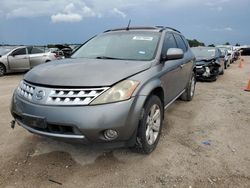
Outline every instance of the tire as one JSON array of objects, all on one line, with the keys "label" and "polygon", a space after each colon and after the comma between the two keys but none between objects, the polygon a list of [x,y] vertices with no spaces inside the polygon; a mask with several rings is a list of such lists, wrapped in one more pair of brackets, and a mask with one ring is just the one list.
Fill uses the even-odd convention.
[{"label": "tire", "polygon": [[0,77],[5,75],[6,71],[6,69],[4,65],[2,64],[0,64]]},{"label": "tire", "polygon": [[217,81],[218,77],[218,75],[214,75],[216,76],[211,77],[210,82],[214,82]]},{"label": "tire", "polygon": [[142,119],[140,120],[137,132],[136,142],[134,147],[130,149],[136,152],[145,154],[149,154],[154,151],[158,143],[161,133],[162,126],[163,120],[163,115],[164,111],[163,109],[163,105],[159,97],[155,95],[152,95],[147,101],[144,106],[144,113]]},{"label": "tire", "polygon": [[195,91],[196,80],[195,73],[193,72],[186,88],[184,93],[182,94],[180,98],[182,99],[180,100],[187,101],[191,101],[193,98]]},{"label": "tire", "polygon": [[222,66],[222,71],[221,69],[220,75],[223,75],[225,72],[224,66]]},{"label": "tire", "polygon": [[222,72],[221,70],[220,75],[224,75],[224,68],[222,68]]}]

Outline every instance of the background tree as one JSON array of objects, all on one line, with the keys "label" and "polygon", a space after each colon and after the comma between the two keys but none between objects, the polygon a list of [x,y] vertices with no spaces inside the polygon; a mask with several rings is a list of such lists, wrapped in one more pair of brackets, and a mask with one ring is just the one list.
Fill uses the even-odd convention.
[{"label": "background tree", "polygon": [[205,44],[204,43],[199,41],[195,39],[192,40],[188,39],[187,40],[191,48],[192,47],[205,46]]},{"label": "background tree", "polygon": [[215,47],[215,45],[214,44],[210,44],[210,45],[207,46],[209,47]]},{"label": "background tree", "polygon": [[231,45],[229,44],[231,43],[227,42],[223,45]]}]

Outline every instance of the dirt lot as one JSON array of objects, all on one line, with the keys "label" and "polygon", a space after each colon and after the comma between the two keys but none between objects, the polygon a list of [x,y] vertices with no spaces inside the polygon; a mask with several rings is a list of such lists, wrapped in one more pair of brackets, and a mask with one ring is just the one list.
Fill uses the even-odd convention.
[{"label": "dirt lot", "polygon": [[188,103],[177,101],[166,111],[166,118],[161,139],[157,148],[152,154],[147,156],[134,153],[127,149],[121,149],[110,151],[92,148],[84,146],[64,143],[31,134],[19,126],[12,130],[8,124],[12,120],[9,110],[11,96],[14,89],[23,75],[10,75],[0,78],[0,174],[0,187],[121,187],[228,187],[250,187],[250,92],[244,91],[250,78],[250,57],[245,57],[245,68],[238,68],[238,63],[232,64],[228,71],[215,82],[210,83],[202,82],[197,83],[197,90],[193,101]]}]

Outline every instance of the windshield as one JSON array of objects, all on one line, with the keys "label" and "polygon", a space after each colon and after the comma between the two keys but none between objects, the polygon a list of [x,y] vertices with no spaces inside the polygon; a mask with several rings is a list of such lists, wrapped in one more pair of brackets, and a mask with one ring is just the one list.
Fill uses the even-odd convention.
[{"label": "windshield", "polygon": [[0,48],[0,55],[2,56],[6,54],[12,50],[14,48],[8,48],[2,47],[4,48]]},{"label": "windshield", "polygon": [[149,32],[123,31],[125,32],[120,32],[106,33],[96,37],[92,39],[76,51],[71,57],[74,58],[108,59],[136,60],[152,60],[155,56],[156,51],[158,43],[160,37],[160,33],[154,32]]},{"label": "windshield", "polygon": [[204,58],[205,59],[210,59],[216,56],[215,55],[216,50],[213,48],[192,48],[192,50],[194,54],[196,57],[196,58],[200,59]]},{"label": "windshield", "polygon": [[225,48],[219,48],[221,51],[222,55],[226,55],[227,53],[227,49]]}]

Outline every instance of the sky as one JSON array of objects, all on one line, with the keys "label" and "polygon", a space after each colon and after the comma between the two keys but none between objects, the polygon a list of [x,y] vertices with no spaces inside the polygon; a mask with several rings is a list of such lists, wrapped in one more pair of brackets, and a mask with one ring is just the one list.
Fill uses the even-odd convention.
[{"label": "sky", "polygon": [[181,31],[187,39],[196,39],[207,44],[222,44],[229,42],[232,44],[240,43],[242,45],[250,44],[250,0],[0,0],[0,43],[35,45],[43,45],[57,43],[82,43],[91,37],[108,29],[127,26],[129,20],[131,19],[131,26],[152,26],[161,25],[173,27]]}]

